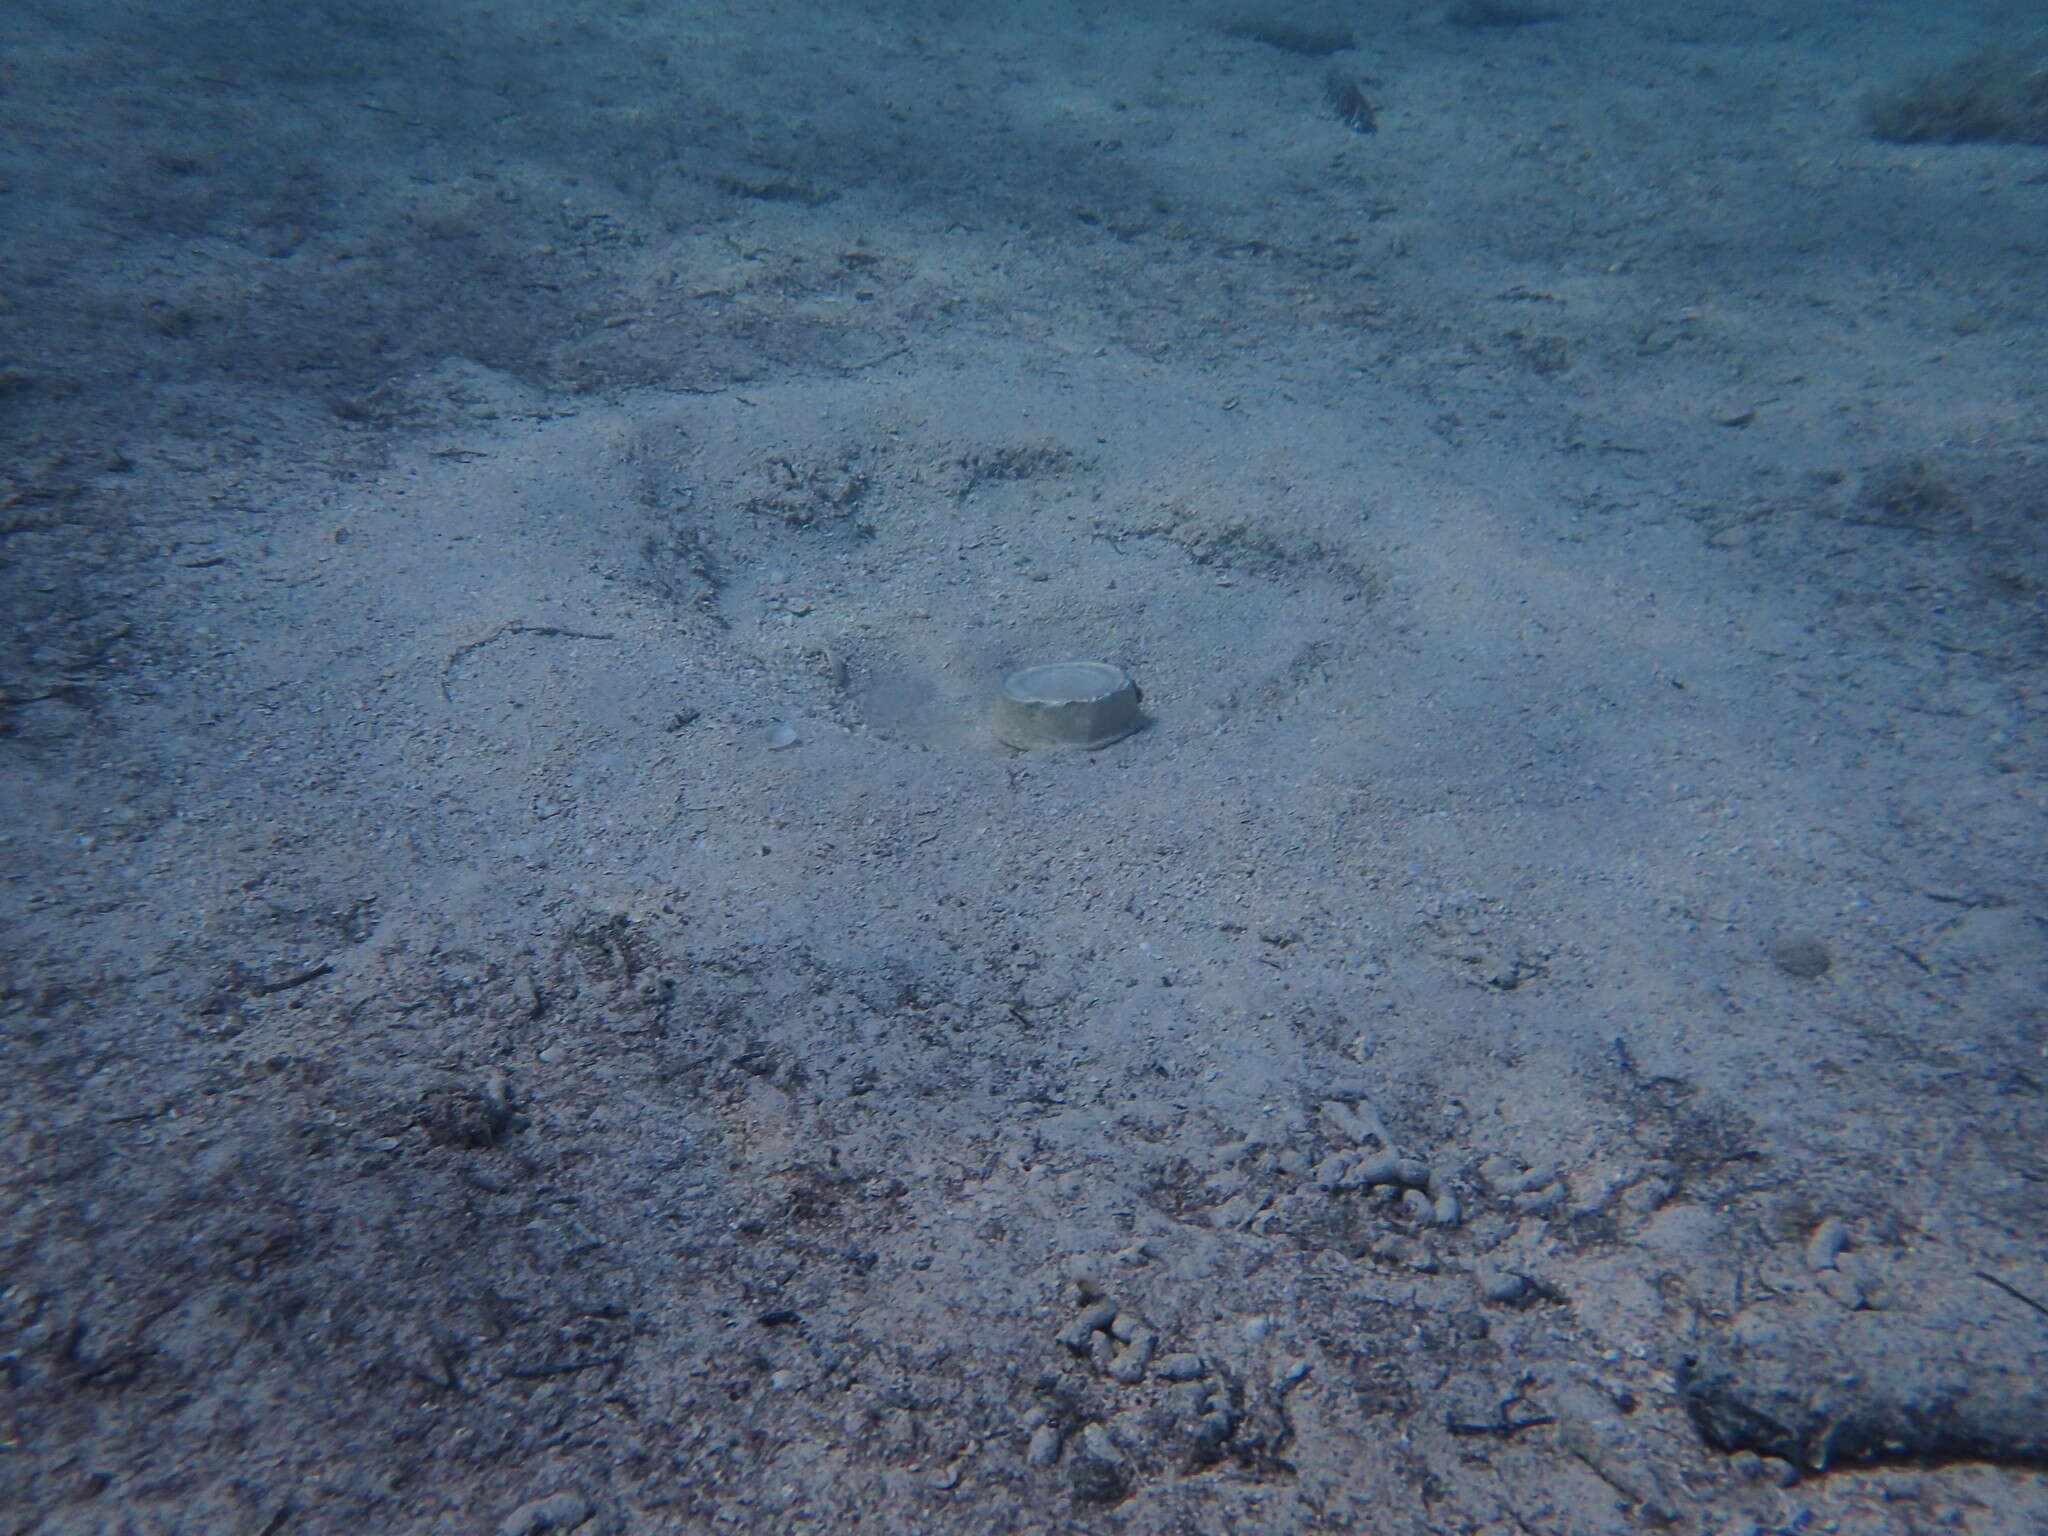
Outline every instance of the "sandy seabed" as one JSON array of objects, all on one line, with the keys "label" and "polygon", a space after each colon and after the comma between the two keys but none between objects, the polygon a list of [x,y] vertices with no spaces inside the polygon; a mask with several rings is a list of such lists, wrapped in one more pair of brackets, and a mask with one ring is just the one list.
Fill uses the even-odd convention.
[{"label": "sandy seabed", "polygon": [[[23,5],[0,64],[0,600],[10,621],[0,663],[0,1533],[1387,1533],[2032,1533],[2048,1528],[2048,926],[2043,594],[2048,588],[2048,148],[1879,142],[1863,114],[1870,91],[2014,31],[2021,5],[1591,4],[1510,26],[1495,7],[867,4]],[[1005,752],[985,722],[1007,668],[1067,656],[1114,661],[1144,689],[1145,729],[1097,754]]]}]

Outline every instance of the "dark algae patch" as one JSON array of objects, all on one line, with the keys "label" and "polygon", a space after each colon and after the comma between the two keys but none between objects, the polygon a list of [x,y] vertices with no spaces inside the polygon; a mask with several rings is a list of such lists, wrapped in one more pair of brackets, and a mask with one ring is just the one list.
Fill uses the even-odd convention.
[{"label": "dark algae patch", "polygon": [[1340,66],[1333,65],[1325,77],[1323,92],[1325,103],[1341,122],[1353,131],[1364,135],[1377,130],[1377,112],[1366,95],[1358,78]]},{"label": "dark algae patch", "polygon": [[1877,139],[1902,143],[1954,143],[1975,142],[2048,144],[2048,46],[2025,50],[1985,49],[1949,65],[1916,74],[1897,86],[1873,96],[1866,105],[1867,122]]},{"label": "dark algae patch", "polygon": [[1223,20],[1219,25],[1225,36],[1256,42],[1287,52],[1309,57],[1322,57],[1355,48],[1355,33],[1347,26],[1303,24],[1263,13],[1242,13]]}]

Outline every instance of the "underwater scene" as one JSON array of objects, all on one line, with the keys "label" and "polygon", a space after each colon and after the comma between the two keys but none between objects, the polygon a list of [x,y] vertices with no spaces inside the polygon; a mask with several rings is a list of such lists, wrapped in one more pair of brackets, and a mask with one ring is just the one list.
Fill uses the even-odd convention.
[{"label": "underwater scene", "polygon": [[2036,1536],[2048,1527],[2048,20],[2037,0],[1217,0],[303,0],[15,0],[0,30],[0,1536],[1632,1536]]}]

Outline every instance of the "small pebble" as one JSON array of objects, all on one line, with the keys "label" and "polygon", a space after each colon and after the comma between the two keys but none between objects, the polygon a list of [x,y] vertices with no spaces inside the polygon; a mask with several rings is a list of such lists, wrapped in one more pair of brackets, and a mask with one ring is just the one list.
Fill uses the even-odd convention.
[{"label": "small pebble", "polygon": [[1343,1183],[1350,1186],[1398,1183],[1402,1159],[1392,1152],[1382,1152],[1353,1159],[1344,1176]]},{"label": "small pebble", "polygon": [[1621,1194],[1620,1201],[1623,1208],[1632,1214],[1645,1216],[1655,1213],[1675,1194],[1675,1187],[1669,1179],[1653,1175],[1628,1186]]},{"label": "small pebble", "polygon": [[1372,1121],[1360,1116],[1351,1104],[1331,1099],[1320,1104],[1320,1113],[1325,1126],[1334,1133],[1356,1144],[1360,1144],[1376,1138],[1376,1127]]},{"label": "small pebble", "polygon": [[539,1536],[546,1532],[571,1530],[587,1521],[593,1511],[590,1501],[579,1493],[563,1491],[520,1506],[509,1514],[498,1528],[498,1536]]},{"label": "small pebble", "polygon": [[1403,1216],[1409,1220],[1422,1224],[1434,1224],[1434,1206],[1426,1193],[1419,1189],[1410,1187],[1404,1190],[1401,1199],[1401,1211]]},{"label": "small pebble", "polygon": [[1169,1381],[1182,1382],[1198,1380],[1206,1374],[1206,1367],[1200,1355],[1189,1352],[1178,1352],[1159,1357],[1153,1368],[1157,1375]]},{"label": "small pebble", "polygon": [[1856,1311],[1870,1309],[1870,1293],[1859,1276],[1836,1268],[1831,1268],[1818,1273],[1817,1282],[1820,1290],[1847,1310]]},{"label": "small pebble", "polygon": [[1237,1229],[1249,1222],[1259,1209],[1259,1203],[1243,1194],[1236,1194],[1208,1214],[1211,1226],[1220,1231]]},{"label": "small pebble", "polygon": [[1511,1304],[1522,1299],[1527,1293],[1529,1288],[1527,1280],[1521,1275],[1505,1271],[1481,1271],[1478,1277],[1481,1293],[1486,1301],[1498,1304]]},{"label": "small pebble", "polygon": [[1108,1327],[1119,1313],[1115,1303],[1106,1300],[1092,1303],[1055,1335],[1056,1342],[1076,1353],[1088,1353],[1092,1336],[1100,1330]]},{"label": "small pebble", "polygon": [[1480,1175],[1490,1193],[1501,1198],[1510,1198],[1549,1185],[1556,1177],[1554,1166],[1539,1165],[1526,1171],[1518,1167],[1513,1161],[1499,1154],[1490,1154],[1481,1164]]},{"label": "small pebble", "polygon": [[1108,1331],[1119,1341],[1128,1343],[1135,1339],[1144,1329],[1143,1321],[1135,1314],[1128,1312],[1119,1312],[1108,1325]]},{"label": "small pebble", "polygon": [[1098,1423],[1091,1423],[1083,1427],[1080,1435],[1081,1447],[1085,1454],[1098,1460],[1111,1463],[1120,1461],[1121,1455],[1114,1441],[1105,1427]]},{"label": "small pebble", "polygon": [[546,1011],[546,1004],[531,973],[522,971],[513,978],[513,991],[515,1000],[526,1017],[538,1020]]},{"label": "small pebble", "polygon": [[1767,954],[1780,971],[1797,979],[1814,980],[1826,975],[1832,967],[1832,956],[1826,945],[1810,934],[1786,933],[1775,936],[1765,946]]},{"label": "small pebble", "polygon": [[1386,1264],[1411,1268],[1424,1273],[1434,1272],[1437,1266],[1423,1246],[1400,1234],[1390,1233],[1381,1236],[1372,1242],[1368,1250],[1370,1256]]},{"label": "small pebble", "polygon": [[1457,1227],[1462,1221],[1462,1208],[1455,1194],[1446,1191],[1437,1195],[1433,1203],[1434,1224],[1444,1227]]},{"label": "small pebble", "polygon": [[1042,1424],[1032,1431],[1025,1458],[1027,1465],[1036,1468],[1048,1467],[1058,1460],[1064,1437],[1058,1428],[1050,1424]]},{"label": "small pebble", "polygon": [[1808,1239],[1805,1249],[1805,1261],[1809,1270],[1817,1273],[1836,1268],[1838,1259],[1849,1246],[1850,1236],[1848,1226],[1840,1217],[1830,1216],[1821,1222]]},{"label": "small pebble", "polygon": [[764,739],[765,748],[770,751],[781,751],[795,747],[800,743],[801,737],[794,727],[786,723],[779,723],[770,729]]},{"label": "small pebble", "polygon": [[460,1171],[462,1179],[471,1186],[489,1193],[502,1194],[512,1189],[515,1181],[512,1175],[503,1169],[480,1163],[464,1164]]},{"label": "small pebble", "polygon": [[1356,1154],[1351,1152],[1332,1153],[1316,1166],[1314,1177],[1315,1183],[1324,1190],[1336,1190],[1345,1183],[1348,1172],[1356,1158]]},{"label": "small pebble", "polygon": [[1084,1504],[1111,1505],[1125,1496],[1128,1486],[1122,1469],[1116,1462],[1084,1454],[1073,1458],[1069,1465],[1068,1475],[1069,1491],[1074,1501]]},{"label": "small pebble", "polygon": [[1156,1347],[1155,1336],[1146,1334],[1117,1354],[1109,1363],[1107,1372],[1111,1378],[1123,1384],[1132,1385],[1142,1381]]}]

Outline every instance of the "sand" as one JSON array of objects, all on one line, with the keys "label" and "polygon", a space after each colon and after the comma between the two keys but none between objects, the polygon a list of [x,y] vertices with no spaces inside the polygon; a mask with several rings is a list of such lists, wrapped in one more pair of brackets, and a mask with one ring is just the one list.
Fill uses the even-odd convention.
[{"label": "sand", "polygon": [[[1175,5],[431,4],[26,7],[8,31],[0,145],[4,899],[0,1080],[0,1532],[890,1532],[2029,1533],[2048,1527],[2039,1382],[2048,1359],[2044,658],[2048,150],[1878,141],[1862,113],[1870,91],[2011,34],[2021,6],[1593,5],[1514,27],[1392,5],[1215,13]],[[1145,728],[1098,753],[1012,753],[988,729],[1007,669],[1073,657],[1124,667],[1143,689]],[[1332,108],[1332,69],[1372,105],[1370,133]]]}]

